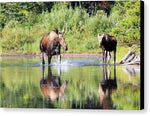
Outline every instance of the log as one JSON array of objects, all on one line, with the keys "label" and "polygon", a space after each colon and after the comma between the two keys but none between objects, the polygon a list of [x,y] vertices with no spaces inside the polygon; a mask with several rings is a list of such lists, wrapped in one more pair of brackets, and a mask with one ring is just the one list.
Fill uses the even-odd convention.
[{"label": "log", "polygon": [[135,53],[136,52],[134,52],[130,50],[127,54],[125,54],[121,60],[120,59],[119,64],[125,64],[132,65],[130,64],[135,65],[133,64],[139,65],[140,63],[140,55]]},{"label": "log", "polygon": [[120,61],[119,64],[121,64],[125,63],[125,62],[128,58],[133,52],[130,50],[127,54],[126,53]]},{"label": "log", "polygon": [[134,58],[135,56],[135,54],[131,54],[126,60],[125,63],[131,62]]}]

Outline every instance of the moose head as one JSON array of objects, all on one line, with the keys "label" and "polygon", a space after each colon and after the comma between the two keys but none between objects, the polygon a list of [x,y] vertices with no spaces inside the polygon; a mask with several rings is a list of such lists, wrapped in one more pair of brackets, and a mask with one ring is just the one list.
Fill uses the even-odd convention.
[{"label": "moose head", "polygon": [[65,32],[65,28],[61,31],[63,32],[58,32],[59,42],[61,46],[62,46],[65,51],[69,50],[68,49],[67,45],[65,41],[65,37],[63,35]]},{"label": "moose head", "polygon": [[101,35],[99,33],[98,36],[99,47],[102,48],[103,44],[105,44],[106,40],[107,42],[109,38],[109,35],[105,33]]}]

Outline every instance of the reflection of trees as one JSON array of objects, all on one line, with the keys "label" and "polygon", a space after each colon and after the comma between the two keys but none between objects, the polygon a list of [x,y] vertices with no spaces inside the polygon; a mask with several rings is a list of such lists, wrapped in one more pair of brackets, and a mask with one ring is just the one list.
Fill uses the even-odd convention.
[{"label": "reflection of trees", "polygon": [[[97,82],[97,78],[99,81],[99,78],[97,77],[97,73],[94,73],[99,71],[99,68],[95,68],[95,66],[91,66],[90,68],[88,67],[75,67],[73,71],[72,72],[68,72],[67,76],[69,77],[69,85],[66,92],[68,96],[66,101],[65,102],[65,106],[67,106],[67,108],[78,109],[99,109],[98,96],[97,90],[98,90]],[[93,69],[94,71],[94,72],[90,70]],[[101,74],[100,72],[99,74]]]},{"label": "reflection of trees", "polygon": [[[3,66],[2,68],[1,75],[1,83],[0,81],[1,87],[1,107],[28,108],[42,108],[40,107],[47,108],[77,108],[82,109],[80,108],[87,109],[85,108],[91,109],[89,108],[98,109],[103,107],[99,105],[99,100],[100,96],[98,93],[98,83],[100,82],[104,83],[101,79],[103,76],[102,70],[98,67],[97,66],[73,67],[69,67],[68,66],[69,70],[65,72],[61,71],[61,81],[63,82],[68,79],[68,86],[65,92],[65,101],[64,103],[61,99],[58,103],[55,99],[56,102],[49,102],[49,99],[46,98],[41,91],[40,85],[39,84],[41,79],[41,75],[42,75],[39,67],[21,67],[15,66],[17,67],[5,67],[5,71]],[[139,109],[140,107],[140,75],[136,75],[135,77],[131,79],[127,78],[128,77],[122,70],[120,66],[117,66],[117,90],[114,92],[110,91],[110,97],[107,98],[111,98],[110,102],[112,105],[112,100],[115,105],[117,109]],[[51,67],[53,74],[53,75],[57,75],[57,70],[58,68]],[[114,67],[110,66],[111,76],[113,80],[112,73],[113,75],[113,68]],[[45,73],[43,73],[47,76],[48,71],[48,67],[45,67]],[[107,77],[109,75],[109,71],[107,71]],[[22,62],[22,59],[21,62],[17,61],[18,63]],[[108,68],[107,65],[106,68]],[[12,60],[7,60],[10,61]]]},{"label": "reflection of trees", "polygon": [[[46,104],[45,107],[54,107],[54,105],[50,103],[47,103],[42,97],[40,93],[40,90],[39,92],[36,85],[38,84],[33,84],[33,85],[21,83],[21,86],[19,88],[15,88],[14,90],[9,89],[6,85],[6,82],[3,81],[1,84],[1,99],[0,104],[1,102],[1,107],[10,108],[41,108],[43,105],[44,102]],[[16,84],[18,84],[17,82]]]},{"label": "reflection of trees", "polygon": [[[99,82],[99,90],[97,93],[98,88],[97,87],[97,80],[95,79],[98,79],[97,74],[96,72],[95,76],[92,76],[92,80],[91,78],[90,81],[88,77],[89,73],[84,74],[88,76],[85,76],[85,80],[83,82],[84,77],[80,77],[80,79],[77,79],[76,85],[71,84],[68,89],[71,89],[69,97],[72,98],[71,101],[69,100],[68,99],[67,104],[70,104],[69,108],[82,109],[110,109],[108,108],[112,109],[114,108],[111,96],[112,92],[117,89],[116,72],[116,66],[114,66],[114,77],[115,78],[111,79],[110,69],[109,71],[109,66],[104,65],[103,68],[103,80],[100,84]],[[108,74],[106,69],[106,68],[108,68]],[[74,87],[74,90],[70,88]],[[86,70],[87,72],[89,71],[87,70]],[[97,72],[98,72],[99,71],[94,71]],[[73,96],[75,97],[70,97]],[[82,71],[81,73],[83,73]],[[99,92],[99,96],[98,94]]]},{"label": "reflection of trees", "polygon": [[[40,79],[39,75],[41,75],[40,73],[40,69],[38,72],[38,68],[28,67],[16,66],[10,67],[12,66],[6,66],[8,67],[3,67],[3,72],[1,72],[1,76],[0,78],[3,80],[0,82],[1,94],[1,99],[0,104],[1,102],[1,107],[5,107],[22,108],[33,108],[38,107],[38,108],[42,106],[43,100],[41,92],[39,88],[39,83]],[[23,62],[22,58],[15,60],[17,58],[13,58],[12,60],[6,60],[11,63],[13,59],[14,61],[17,65],[26,62]],[[53,107],[52,104],[49,104],[49,106]],[[34,100],[34,104],[33,102]]]},{"label": "reflection of trees", "polygon": [[43,93],[46,98],[50,98],[51,101],[53,101],[57,99],[58,101],[61,97],[62,99],[65,93],[65,90],[67,86],[67,81],[63,81],[65,82],[61,85],[61,81],[60,80],[61,74],[60,67],[58,67],[58,71],[56,76],[52,74],[51,69],[50,65],[49,67],[48,65],[48,75],[44,80],[44,67],[43,65],[42,74],[42,80],[40,81],[40,85],[42,93]]},{"label": "reflection of trees", "polygon": [[[100,102],[100,106],[104,109],[112,109],[114,108],[111,96],[112,92],[116,89],[117,89],[116,73],[116,65],[114,65],[114,79],[111,79],[110,74],[111,73],[109,68],[109,64],[108,66],[104,65],[103,66],[103,80],[100,84],[99,82],[99,92],[100,100],[99,98]],[[107,71],[107,67],[108,69],[108,74]]]}]

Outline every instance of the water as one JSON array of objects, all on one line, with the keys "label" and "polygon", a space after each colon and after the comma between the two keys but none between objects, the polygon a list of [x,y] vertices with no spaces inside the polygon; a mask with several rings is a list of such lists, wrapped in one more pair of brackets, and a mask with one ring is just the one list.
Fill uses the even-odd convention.
[{"label": "water", "polygon": [[2,57],[0,60],[1,64],[0,75],[1,83],[0,81],[1,89],[1,107],[12,108],[50,108],[73,109],[133,109],[137,110],[140,109],[140,66],[122,66],[118,65],[114,67],[114,65],[106,66],[102,66],[102,58],[97,57],[83,58],[63,58],[60,65],[57,64],[57,60],[53,57],[51,66],[46,65],[42,66],[40,58],[6,57]]}]

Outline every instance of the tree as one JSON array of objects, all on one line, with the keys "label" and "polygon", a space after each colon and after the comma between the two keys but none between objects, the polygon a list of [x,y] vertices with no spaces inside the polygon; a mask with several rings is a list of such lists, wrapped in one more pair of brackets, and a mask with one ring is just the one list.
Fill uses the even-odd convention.
[{"label": "tree", "polygon": [[119,14],[121,18],[120,17],[121,21],[120,19],[116,24],[116,28],[115,26],[112,30],[112,34],[116,36],[117,36],[118,40],[121,42],[128,44],[128,45],[134,43],[138,43],[139,45],[140,39],[140,2],[139,0],[137,1],[122,1],[116,2],[116,7],[120,7],[118,8],[122,9],[122,13],[121,11],[120,14]]},{"label": "tree", "polygon": [[35,14],[39,14],[43,12],[44,11],[49,11],[49,13],[54,3],[52,2],[7,2],[5,3],[1,3],[0,6],[1,6],[0,8],[1,16],[0,14],[1,20],[1,26],[3,29],[6,23],[7,22],[11,20],[16,20],[22,23],[25,22],[26,18],[27,19],[31,12]]}]

